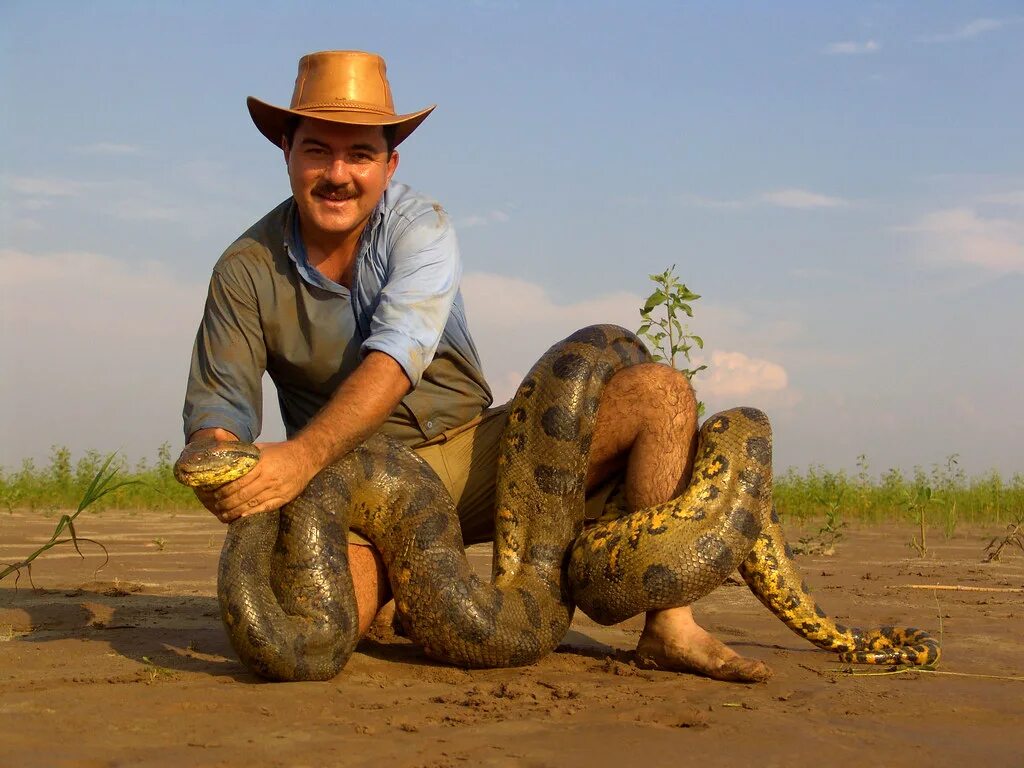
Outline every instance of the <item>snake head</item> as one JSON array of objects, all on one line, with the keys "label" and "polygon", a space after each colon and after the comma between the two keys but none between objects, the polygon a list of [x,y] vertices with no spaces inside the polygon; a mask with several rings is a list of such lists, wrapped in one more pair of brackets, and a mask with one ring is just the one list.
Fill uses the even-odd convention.
[{"label": "snake head", "polygon": [[209,439],[195,441],[186,445],[173,467],[174,477],[183,485],[194,488],[213,489],[246,475],[256,464],[260,456],[260,450],[251,443],[239,441],[220,441]]}]

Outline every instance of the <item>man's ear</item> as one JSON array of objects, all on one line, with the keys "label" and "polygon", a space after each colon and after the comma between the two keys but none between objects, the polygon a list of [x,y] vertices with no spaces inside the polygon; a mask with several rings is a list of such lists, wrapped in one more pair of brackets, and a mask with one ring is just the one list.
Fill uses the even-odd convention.
[{"label": "man's ear", "polygon": [[399,164],[399,154],[397,150],[392,150],[388,163],[387,181],[390,182]]}]

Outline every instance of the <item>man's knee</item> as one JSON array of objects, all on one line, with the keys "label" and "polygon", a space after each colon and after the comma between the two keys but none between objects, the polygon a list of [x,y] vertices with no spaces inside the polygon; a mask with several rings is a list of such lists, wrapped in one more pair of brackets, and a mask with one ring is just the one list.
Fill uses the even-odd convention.
[{"label": "man's knee", "polygon": [[697,415],[697,400],[689,379],[681,372],[667,365],[659,363],[644,363],[620,370],[608,384],[609,394],[614,398],[627,397],[637,404],[646,421],[663,417],[695,422]]}]

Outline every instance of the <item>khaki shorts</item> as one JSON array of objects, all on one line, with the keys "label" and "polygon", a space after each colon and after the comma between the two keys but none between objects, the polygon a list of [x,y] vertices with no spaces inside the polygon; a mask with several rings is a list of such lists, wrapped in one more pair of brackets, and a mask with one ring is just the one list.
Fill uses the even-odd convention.
[{"label": "khaki shorts", "polygon": [[[434,470],[455,502],[462,529],[464,543],[468,545],[492,540],[494,531],[494,507],[498,453],[501,435],[506,423],[508,404],[486,410],[472,421],[447,431],[414,449]],[[588,493],[585,516],[590,520],[599,517],[609,496],[617,484],[618,478],[613,478]],[[349,543],[370,544],[365,538],[353,531],[349,534]]]}]

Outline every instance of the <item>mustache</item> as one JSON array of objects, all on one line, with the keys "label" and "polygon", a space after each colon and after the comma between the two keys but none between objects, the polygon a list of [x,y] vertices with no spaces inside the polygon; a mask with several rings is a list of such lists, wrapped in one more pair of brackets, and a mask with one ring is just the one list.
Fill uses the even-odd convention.
[{"label": "mustache", "polygon": [[315,195],[347,200],[356,197],[357,193],[354,186],[345,184],[339,185],[324,182],[320,182],[313,187],[312,194]]}]

